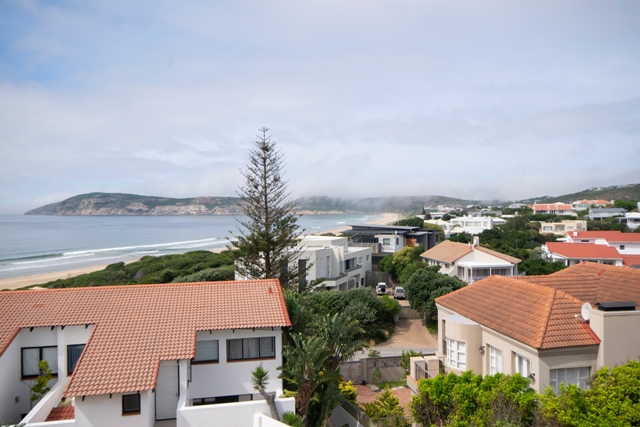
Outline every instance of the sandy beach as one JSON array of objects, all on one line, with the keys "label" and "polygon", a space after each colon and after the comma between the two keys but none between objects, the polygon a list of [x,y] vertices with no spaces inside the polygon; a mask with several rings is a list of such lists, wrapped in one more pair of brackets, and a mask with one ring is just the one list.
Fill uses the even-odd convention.
[{"label": "sandy beach", "polygon": [[[46,273],[21,277],[4,279],[0,279],[0,290],[5,289],[11,290],[33,285],[41,284],[60,279],[64,279],[105,269],[107,265],[100,265],[58,272]],[[372,224],[385,225],[390,224],[398,220],[398,215],[393,213],[384,213],[378,220],[370,222]],[[344,226],[333,229],[320,232],[317,234],[332,233],[337,235],[350,228],[349,226]],[[215,252],[226,250],[226,248],[221,248]],[[132,260],[131,263],[137,260]]]}]

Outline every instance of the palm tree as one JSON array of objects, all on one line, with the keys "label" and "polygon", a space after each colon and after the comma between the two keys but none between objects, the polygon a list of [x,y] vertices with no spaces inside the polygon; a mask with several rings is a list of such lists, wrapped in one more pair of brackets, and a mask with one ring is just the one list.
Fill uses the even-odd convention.
[{"label": "palm tree", "polygon": [[279,416],[274,400],[274,396],[267,393],[265,389],[268,384],[269,376],[268,371],[263,368],[260,364],[252,373],[252,377],[251,379],[254,389],[258,391],[267,402],[271,413],[271,417],[276,420],[280,420]]},{"label": "palm tree", "polygon": [[367,342],[361,339],[365,331],[360,326],[358,320],[351,318],[349,314],[343,312],[332,315],[326,315],[321,318],[317,325],[318,330],[317,334],[325,338],[327,347],[331,353],[331,360],[326,368],[333,370],[338,369],[338,365],[344,361],[348,360],[357,352],[368,346]]}]

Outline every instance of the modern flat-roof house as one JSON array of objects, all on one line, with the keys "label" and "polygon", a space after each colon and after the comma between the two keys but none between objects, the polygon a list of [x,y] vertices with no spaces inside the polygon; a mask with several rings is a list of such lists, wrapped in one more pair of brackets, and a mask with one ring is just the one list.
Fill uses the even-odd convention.
[{"label": "modern flat-roof house", "polygon": [[619,252],[614,248],[603,245],[589,244],[582,244],[562,242],[548,242],[541,247],[544,254],[554,262],[559,261],[563,262],[566,266],[572,266],[585,261],[619,266],[623,266],[623,259]]},{"label": "modern flat-roof house", "polygon": [[495,218],[487,216],[478,217],[470,216],[452,218],[449,222],[451,226],[456,228],[459,232],[463,232],[474,235],[478,234],[486,230],[490,230],[494,228],[494,226],[504,224],[506,221],[500,218]]},{"label": "modern flat-roof house", "polygon": [[556,203],[552,204],[533,204],[533,214],[547,214],[566,215],[570,215],[574,216],[578,215],[574,211],[571,205],[562,203]]},{"label": "modern flat-roof house", "polygon": [[603,208],[614,204],[610,201],[600,199],[594,200],[588,200],[584,199],[586,200],[581,200],[571,203],[572,207],[577,211],[584,210],[588,209],[594,206],[599,208]]},{"label": "modern flat-roof house", "polygon": [[385,255],[396,253],[406,246],[413,247],[423,244],[425,249],[429,249],[440,243],[440,234],[438,230],[423,230],[419,227],[403,226],[377,225],[366,225],[351,225],[351,230],[344,231],[343,234],[351,238],[350,244],[354,246],[366,246],[371,247],[375,266]]},{"label": "modern flat-roof house", "polygon": [[625,218],[627,226],[632,230],[634,230],[640,227],[640,212],[628,212],[625,214]]},{"label": "modern flat-roof house", "polygon": [[[164,420],[163,426],[193,427],[211,424],[242,427],[284,425],[270,418],[268,405],[252,387],[251,372],[260,364],[272,374],[266,391],[275,395],[279,412],[294,411],[294,399],[281,399],[282,381],[277,378],[276,368],[282,365],[282,327],[291,326],[280,285],[277,280],[240,281],[13,291],[0,293],[0,309],[4,315],[0,327],[0,371],[4,374],[0,389],[0,421],[22,421],[26,426],[87,427],[136,426],[153,427],[157,421]],[[30,410],[29,388],[23,383],[37,378],[39,360],[47,360],[54,374],[51,390]]]},{"label": "modern flat-roof house", "polygon": [[301,242],[303,252],[298,261],[305,263],[307,269],[306,282],[322,281],[313,288],[317,289],[344,291],[364,286],[367,273],[372,271],[372,248],[368,246],[354,246],[350,245],[347,238],[343,237],[317,236],[305,236]]},{"label": "modern flat-roof house", "polygon": [[626,213],[626,210],[621,208],[591,208],[588,215],[590,220],[600,220],[608,218],[617,217],[624,217]]},{"label": "modern flat-roof house", "polygon": [[509,375],[517,373],[530,378],[532,387],[539,392],[550,386],[557,391],[560,383],[570,383],[585,387],[591,375],[603,366],[615,366],[640,357],[640,339],[634,339],[640,329],[640,270],[592,263],[582,263],[548,276],[491,277],[436,299],[439,325],[439,351],[447,372],[460,373],[469,369],[478,374],[489,375],[501,372]]},{"label": "modern flat-roof house", "polygon": [[522,260],[480,246],[477,236],[473,244],[465,244],[445,240],[435,247],[421,254],[421,258],[429,265],[437,265],[441,266],[440,273],[456,277],[470,284],[493,275],[514,276],[518,274],[517,265]]}]

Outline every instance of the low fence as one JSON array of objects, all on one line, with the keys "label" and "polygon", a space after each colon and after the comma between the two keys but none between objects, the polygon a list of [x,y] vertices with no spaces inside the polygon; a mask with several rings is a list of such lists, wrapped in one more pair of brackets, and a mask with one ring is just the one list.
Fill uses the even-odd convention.
[{"label": "low fence", "polygon": [[404,377],[405,372],[401,365],[401,356],[391,356],[389,357],[366,358],[356,361],[345,362],[339,365],[340,372],[346,382],[350,380],[356,384],[369,383],[373,383],[373,374],[377,367],[380,371],[381,377],[380,382],[397,381]]},{"label": "low fence", "polygon": [[411,308],[406,306],[402,306],[399,315],[400,319],[421,319],[424,317],[422,312],[417,311]]}]

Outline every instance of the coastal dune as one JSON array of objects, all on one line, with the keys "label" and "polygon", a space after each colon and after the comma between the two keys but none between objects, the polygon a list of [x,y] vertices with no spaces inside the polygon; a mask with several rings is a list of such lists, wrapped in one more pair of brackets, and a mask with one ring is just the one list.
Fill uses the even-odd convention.
[{"label": "coastal dune", "polygon": [[[108,265],[100,265],[57,272],[46,273],[6,279],[0,279],[0,290],[12,290],[34,285],[43,284],[54,280],[71,278],[79,275],[86,274],[104,269]],[[384,213],[376,220],[370,223],[381,225],[390,224],[398,220],[398,215],[391,213]],[[329,230],[322,231],[316,234],[332,233],[339,234],[351,227],[346,226],[339,227]],[[225,249],[219,249],[220,252]],[[135,260],[129,262],[135,262]]]}]

